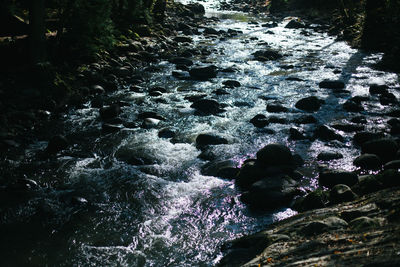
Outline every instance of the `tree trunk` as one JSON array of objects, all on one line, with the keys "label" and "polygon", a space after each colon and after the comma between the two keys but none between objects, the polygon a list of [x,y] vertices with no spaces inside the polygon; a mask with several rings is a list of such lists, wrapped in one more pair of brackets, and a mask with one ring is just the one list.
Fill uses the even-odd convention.
[{"label": "tree trunk", "polygon": [[29,8],[29,19],[30,33],[29,37],[30,57],[30,64],[35,65],[45,60],[45,19],[44,21],[45,15],[45,0],[31,0]]}]

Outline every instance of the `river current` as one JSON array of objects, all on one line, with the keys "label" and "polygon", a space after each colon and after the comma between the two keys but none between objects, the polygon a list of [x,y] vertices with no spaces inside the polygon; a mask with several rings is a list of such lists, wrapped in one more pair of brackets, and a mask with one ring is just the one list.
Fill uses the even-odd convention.
[{"label": "river current", "polygon": [[[206,57],[194,56],[194,62],[200,64],[213,64],[220,68],[236,68],[234,73],[219,73],[217,77],[208,81],[179,80],[170,75],[176,66],[166,61],[154,64],[154,72],[145,75],[144,87],[150,88],[158,86],[168,89],[161,97],[150,97],[145,93],[136,93],[124,88],[110,95],[108,102],[125,101],[121,118],[125,121],[136,121],[140,112],[153,111],[166,118],[151,128],[127,128],[115,133],[93,136],[101,127],[98,108],[92,108],[90,101],[82,108],[71,111],[63,118],[67,135],[78,144],[54,160],[53,167],[39,162],[32,166],[33,178],[40,179],[47,187],[25,207],[15,212],[22,218],[30,216],[37,207],[55,223],[50,235],[39,230],[31,240],[18,237],[21,255],[29,257],[33,267],[44,262],[51,266],[212,266],[221,258],[220,247],[224,242],[262,229],[269,224],[296,214],[292,209],[284,208],[268,212],[251,211],[239,201],[240,192],[231,181],[201,174],[201,167],[208,162],[198,158],[201,152],[196,148],[195,139],[200,133],[215,133],[228,139],[230,143],[213,146],[212,152],[219,159],[233,159],[238,167],[266,144],[276,142],[285,143],[292,151],[301,155],[305,161],[302,184],[304,190],[315,188],[319,162],[315,160],[320,151],[334,151],[342,153],[345,157],[326,163],[331,167],[353,170],[352,160],[360,152],[351,144],[352,134],[343,133],[345,142],[292,141],[287,138],[293,120],[304,114],[293,106],[300,99],[314,94],[326,101],[318,113],[313,114],[322,125],[349,119],[349,114],[340,107],[350,97],[368,94],[369,84],[382,81],[393,86],[398,86],[397,75],[376,70],[370,67],[381,59],[381,54],[369,54],[356,50],[326,34],[312,29],[288,29],[284,27],[289,20],[279,21],[278,26],[270,29],[261,26],[269,17],[253,17],[247,14],[217,10],[218,2],[205,2],[207,16],[216,16],[221,19],[213,25],[205,26],[224,31],[231,29],[243,32],[235,36],[222,39],[199,35],[193,37],[196,49],[206,48],[213,52]],[[187,97],[197,94],[205,94],[225,105],[226,112],[216,116],[196,116]],[[343,95],[334,95],[331,91],[319,88],[318,83],[325,79],[340,79],[345,81],[348,92]],[[281,60],[263,62],[255,61],[251,53],[267,47],[280,51],[284,56]],[[248,122],[257,114],[282,117],[288,123],[272,124],[260,129]],[[381,122],[373,116],[386,108],[378,103],[367,103],[365,115],[371,118],[367,127],[379,127]],[[149,160],[148,164],[139,166],[127,164],[116,156],[130,153]],[[290,109],[287,113],[269,114],[266,110],[267,101],[278,101]],[[85,198],[89,204],[83,209],[67,206],[65,199],[73,195]],[[214,91],[222,88],[225,80],[238,80],[242,86],[226,90],[230,94],[215,96]],[[28,159],[46,147],[46,142],[37,142],[27,152]],[[164,128],[173,129],[177,134],[173,139],[158,138],[158,132]],[[36,229],[34,223],[27,228]],[[8,264],[17,259],[7,259]]]}]

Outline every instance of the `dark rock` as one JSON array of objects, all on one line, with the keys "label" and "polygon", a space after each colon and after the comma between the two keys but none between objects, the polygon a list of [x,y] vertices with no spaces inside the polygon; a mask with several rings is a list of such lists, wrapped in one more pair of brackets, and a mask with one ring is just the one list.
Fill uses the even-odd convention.
[{"label": "dark rock", "polygon": [[341,135],[337,133],[332,129],[329,127],[325,125],[318,126],[314,133],[314,136],[319,139],[326,141],[334,140],[343,141],[344,139]]},{"label": "dark rock", "polygon": [[196,101],[190,106],[200,112],[201,114],[208,115],[215,115],[226,111],[220,107],[222,106],[217,102],[217,101],[209,99],[201,99]]},{"label": "dark rock", "polygon": [[269,105],[268,103],[266,108],[268,112],[274,113],[287,112],[288,110],[287,108],[280,104],[276,103],[270,103]]},{"label": "dark rock", "polygon": [[247,190],[253,183],[266,177],[268,173],[266,171],[259,163],[253,160],[254,161],[249,161],[243,164],[236,178],[235,183],[236,185],[245,190]]},{"label": "dark rock", "polygon": [[375,175],[364,175],[359,177],[359,182],[354,187],[353,185],[353,190],[359,194],[363,195],[375,192],[379,190],[383,189],[383,184],[379,181]]},{"label": "dark rock", "polygon": [[228,144],[228,140],[222,137],[218,136],[214,134],[199,134],[196,139],[196,147],[199,148],[203,148],[209,145],[215,145],[224,144]]},{"label": "dark rock", "polygon": [[400,169],[400,160],[395,160],[391,161],[385,164],[384,167],[385,170],[390,169],[396,169],[396,170]]},{"label": "dark rock", "polygon": [[121,112],[120,106],[116,104],[113,104],[113,105],[106,107],[101,108],[99,112],[100,112],[100,116],[102,120],[106,121],[114,118],[118,116]]},{"label": "dark rock", "polygon": [[217,35],[221,33],[215,29],[211,28],[205,28],[203,32],[204,34],[211,35]]},{"label": "dark rock", "polygon": [[159,91],[150,91],[149,94],[149,96],[158,97],[158,96],[162,96],[163,93]]},{"label": "dark rock", "polygon": [[310,115],[304,115],[294,120],[295,123],[300,124],[312,124],[317,123],[317,119],[314,116]]},{"label": "dark rock", "polygon": [[314,96],[310,96],[299,100],[295,105],[296,108],[306,111],[310,112],[314,112],[319,110],[321,106],[325,101],[322,100]]},{"label": "dark rock", "polygon": [[356,173],[346,171],[338,170],[327,170],[319,173],[319,183],[321,186],[325,186],[329,188],[331,188],[336,185],[339,184],[344,184],[350,186],[352,186],[358,182],[358,177]]},{"label": "dark rock", "polygon": [[327,202],[328,202],[328,194],[327,192],[320,189],[316,189],[315,191],[308,193],[305,197],[301,198],[298,199],[292,208],[297,211],[302,212],[314,209],[324,208],[325,207]]},{"label": "dark rock", "polygon": [[49,142],[47,147],[46,150],[47,153],[56,153],[65,149],[68,148],[69,144],[68,140],[63,136],[61,135],[57,135],[53,137],[52,137]]},{"label": "dark rock", "polygon": [[363,154],[356,158],[353,162],[354,165],[363,169],[370,170],[377,170],[381,168],[382,167],[382,163],[380,158],[377,155],[373,154]]},{"label": "dark rock", "polygon": [[241,86],[240,82],[239,82],[235,80],[227,80],[223,82],[223,85],[230,88],[239,87]]},{"label": "dark rock", "polygon": [[158,133],[158,137],[163,138],[171,138],[175,137],[176,134],[174,130],[167,128],[163,128],[165,129],[161,129]]},{"label": "dark rock", "polygon": [[347,228],[348,224],[346,221],[337,217],[331,216],[333,217],[329,217],[322,220],[316,220],[309,223],[304,227],[301,230],[302,233],[308,236],[321,234],[325,232],[328,232],[332,230]]},{"label": "dark rock", "polygon": [[379,96],[379,100],[382,106],[383,105],[387,105],[394,104],[398,103],[398,101],[395,95],[391,93],[385,93]]},{"label": "dark rock", "polygon": [[366,117],[362,116],[357,116],[353,118],[350,121],[353,123],[362,124],[366,124],[367,122],[367,121]]},{"label": "dark rock", "polygon": [[90,89],[91,94],[95,94],[95,95],[99,94],[103,94],[105,93],[105,89],[102,86],[98,85],[93,85]]},{"label": "dark rock", "polygon": [[287,124],[288,122],[289,121],[285,118],[283,118],[275,116],[271,116],[268,118],[268,122],[270,123],[283,124]]},{"label": "dark rock", "polygon": [[159,120],[165,121],[167,119],[165,118],[161,115],[155,112],[151,111],[146,111],[148,112],[143,112],[139,114],[138,115],[138,119],[142,119],[143,120],[147,118],[153,118]]},{"label": "dark rock", "polygon": [[392,139],[388,138],[383,138],[379,139],[373,140],[363,143],[361,147],[362,153],[366,153],[375,154],[381,158],[383,162],[387,162],[391,160],[395,159],[397,151],[399,150],[399,147],[396,141]]},{"label": "dark rock", "polygon": [[141,166],[142,165],[149,165],[154,163],[154,161],[145,156],[141,155],[141,153],[129,147],[124,146],[118,149],[115,154],[115,158],[128,164]]},{"label": "dark rock", "polygon": [[287,176],[282,177],[279,176],[275,177],[271,177],[263,179],[252,184],[248,192],[246,192],[241,196],[241,200],[245,203],[249,205],[253,208],[260,209],[273,209],[281,207],[289,204],[293,199],[297,193],[298,195],[297,184],[294,180]]},{"label": "dark rock", "polygon": [[292,19],[294,20],[290,20],[286,25],[285,28],[292,29],[298,29],[305,28],[305,24],[295,19]]},{"label": "dark rock", "polygon": [[187,4],[186,7],[187,8],[194,14],[196,15],[200,15],[201,16],[205,14],[205,9],[203,5],[199,3],[189,3],[191,4]]},{"label": "dark rock", "polygon": [[279,52],[271,49],[267,49],[265,50],[260,50],[253,53],[254,58],[259,61],[266,61],[273,60],[277,60],[283,57]]},{"label": "dark rock", "polygon": [[293,164],[293,156],[289,148],[282,144],[279,144],[275,143],[273,144],[269,144],[264,147],[257,152],[257,160],[262,164],[266,166],[286,165],[290,165]]},{"label": "dark rock", "polygon": [[400,174],[397,169],[388,169],[386,170],[385,170],[381,173],[377,175],[377,179],[383,186],[387,188],[388,187],[400,186]]},{"label": "dark rock", "polygon": [[218,89],[212,92],[215,93],[217,95],[229,95],[229,92],[225,91],[227,90],[222,89]]},{"label": "dark rock", "polygon": [[262,128],[268,125],[269,124],[268,120],[265,115],[259,114],[258,114],[250,120],[250,124],[251,122],[255,127],[260,128]]},{"label": "dark rock", "polygon": [[356,199],[357,195],[352,191],[350,187],[344,184],[337,184],[330,190],[329,195],[329,200],[331,204],[337,204],[345,202],[352,201],[355,199]]},{"label": "dark rock", "polygon": [[309,139],[305,136],[304,131],[302,131],[296,128],[293,127],[289,129],[289,138],[292,140],[300,140]]},{"label": "dark rock", "polygon": [[199,80],[207,80],[213,78],[215,78],[217,75],[217,67],[213,65],[209,65],[211,66],[201,67],[195,67],[190,69],[189,72],[190,76],[194,79]]},{"label": "dark rock", "polygon": [[324,80],[320,82],[319,85],[320,88],[335,89],[344,89],[345,87],[345,85],[343,81],[339,80]]},{"label": "dark rock", "polygon": [[143,120],[142,127],[142,128],[149,129],[157,127],[159,125],[160,121],[159,119],[151,118],[146,118]]},{"label": "dark rock", "polygon": [[343,158],[343,155],[341,153],[337,152],[322,152],[318,154],[317,159],[321,161],[328,161],[332,160],[339,159]]},{"label": "dark rock", "polygon": [[360,112],[364,110],[363,106],[359,103],[357,103],[351,100],[347,100],[343,105],[343,109],[349,112]]},{"label": "dark rock", "polygon": [[205,175],[220,177],[226,179],[233,179],[237,176],[239,172],[239,168],[236,167],[236,162],[235,162],[231,160],[226,160],[222,161],[210,162],[203,166],[202,170],[202,174]]},{"label": "dark rock", "polygon": [[174,64],[179,65],[189,66],[193,65],[193,61],[189,59],[182,57],[176,57],[172,58],[168,61]]},{"label": "dark rock", "polygon": [[374,139],[379,139],[384,137],[384,134],[381,132],[371,132],[363,131],[365,132],[360,132],[355,134],[353,138],[353,142],[358,145],[361,145],[369,141],[376,140]]},{"label": "dark rock", "polygon": [[124,126],[120,124],[113,124],[107,123],[103,123],[102,127],[102,131],[105,133],[112,133],[117,132],[124,128]]},{"label": "dark rock", "polygon": [[389,92],[387,91],[389,87],[387,85],[377,84],[371,84],[369,89],[369,93],[372,95],[379,94],[377,95],[383,94]]},{"label": "dark rock", "polygon": [[189,43],[193,42],[193,39],[191,37],[185,36],[176,36],[174,39],[175,42],[180,43]]}]

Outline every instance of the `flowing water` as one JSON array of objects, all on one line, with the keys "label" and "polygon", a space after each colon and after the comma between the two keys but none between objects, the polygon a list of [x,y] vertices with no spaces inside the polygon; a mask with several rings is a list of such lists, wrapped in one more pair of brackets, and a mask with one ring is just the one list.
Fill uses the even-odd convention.
[{"label": "flowing water", "polygon": [[[231,181],[201,174],[201,167],[207,162],[198,158],[200,152],[194,144],[199,133],[215,133],[228,139],[230,144],[213,146],[212,152],[220,159],[233,159],[239,166],[246,159],[255,155],[258,149],[269,143],[282,141],[306,160],[303,184],[306,189],[316,187],[317,166],[316,155],[322,151],[338,151],[345,157],[329,163],[331,167],[353,169],[352,160],[360,152],[351,145],[352,135],[344,133],[345,142],[288,141],[288,129],[294,125],[292,121],[304,114],[293,106],[302,97],[315,95],[327,101],[315,115],[320,123],[327,124],[351,118],[341,107],[344,101],[352,96],[368,94],[368,84],[381,80],[392,86],[398,86],[397,75],[371,69],[371,65],[380,60],[381,54],[365,54],[326,34],[309,29],[303,30],[285,29],[286,20],[281,21],[277,27],[266,29],[260,25],[269,18],[252,17],[242,13],[217,11],[215,2],[207,2],[208,16],[219,16],[220,21],[210,26],[218,30],[236,29],[244,33],[221,40],[200,35],[194,37],[196,49],[207,48],[213,52],[206,57],[193,57],[196,63],[206,62],[222,68],[234,67],[235,73],[219,73],[217,78],[206,81],[177,80],[170,74],[176,67],[165,61],[156,64],[156,71],[146,76],[145,87],[161,86],[168,90],[160,97],[150,97],[145,93],[135,93],[124,88],[111,95],[108,101],[125,101],[130,104],[124,108],[121,117],[125,121],[136,121],[139,113],[153,110],[167,119],[153,128],[145,129],[141,127],[126,129],[110,134],[100,134],[99,110],[87,103],[84,108],[72,111],[63,118],[66,134],[76,145],[50,161],[29,161],[36,153],[46,147],[46,142],[37,142],[27,151],[26,160],[9,162],[17,168],[23,168],[31,179],[41,181],[42,189],[29,198],[28,205],[23,205],[3,217],[3,222],[14,221],[10,236],[5,235],[1,247],[15,252],[3,259],[10,265],[27,257],[32,266],[101,266],[213,266],[221,256],[220,247],[224,242],[261,229],[272,222],[296,214],[291,209],[285,208],[269,212],[256,212],[249,209],[239,201],[240,192]],[[226,112],[218,116],[196,116],[186,97],[195,94],[206,94],[226,106]],[[375,101],[366,103],[366,111],[362,114],[370,117],[366,128],[384,127],[378,114],[386,108]],[[288,120],[287,124],[271,124],[265,129],[257,129],[248,121],[257,114],[274,115]],[[318,83],[325,78],[345,80],[348,93],[337,95],[328,90],[318,88]],[[255,61],[251,53],[268,47],[281,51],[285,56],[282,60],[262,62]],[[134,166],[118,160],[117,153],[137,155],[150,160],[148,165]],[[223,87],[222,82],[233,78],[241,83],[241,87],[228,89],[229,94],[217,96],[212,92]],[[290,109],[288,113],[268,114],[266,106],[267,101],[278,101]],[[158,138],[158,131],[163,128],[175,129],[177,136],[172,139]],[[87,198],[89,205],[74,205],[71,196]],[[31,218],[28,226],[24,224],[24,218]],[[42,218],[47,218],[47,224],[43,227]],[[286,79],[289,77],[300,78],[295,81]]]}]

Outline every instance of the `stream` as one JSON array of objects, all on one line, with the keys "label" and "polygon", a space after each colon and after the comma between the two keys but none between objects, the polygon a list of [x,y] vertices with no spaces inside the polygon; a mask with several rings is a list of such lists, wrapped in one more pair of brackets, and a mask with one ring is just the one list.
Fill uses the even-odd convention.
[{"label": "stream", "polygon": [[[12,252],[1,256],[5,266],[214,266],[223,255],[220,248],[224,242],[263,229],[268,224],[297,214],[292,209],[286,208],[265,212],[251,210],[240,201],[240,191],[232,181],[202,174],[201,169],[208,161],[198,158],[201,153],[194,142],[200,133],[214,133],[227,139],[229,143],[212,146],[207,152],[219,160],[232,159],[238,167],[266,144],[278,142],[285,144],[304,159],[302,190],[311,190],[317,186],[318,166],[317,155],[322,151],[340,152],[344,157],[324,164],[330,167],[355,170],[352,161],[360,152],[352,144],[353,133],[341,132],[344,142],[311,140],[295,141],[288,139],[290,127],[298,126],[294,121],[307,113],[295,108],[296,102],[302,98],[313,95],[325,100],[320,110],[312,114],[320,124],[343,123],[359,114],[351,114],[342,109],[342,104],[351,97],[368,95],[369,84],[383,82],[392,88],[400,86],[397,75],[373,69],[372,65],[379,61],[382,54],[364,53],[318,30],[318,25],[303,29],[286,29],[289,18],[279,22],[277,27],[268,28],[261,26],[271,18],[230,11],[218,11],[218,2],[204,2],[207,16],[220,18],[214,25],[205,25],[220,31],[237,30],[239,34],[227,37],[195,35],[188,49],[212,51],[207,55],[193,55],[192,60],[200,66],[214,64],[220,69],[232,69],[236,72],[219,72],[217,77],[206,81],[180,80],[172,76],[175,65],[165,61],[152,64],[153,71],[144,73],[143,88],[163,87],[167,91],[160,96],[150,96],[145,92],[134,92],[125,87],[107,96],[106,103],[124,102],[120,118],[126,122],[137,122],[139,114],[150,111],[158,113],[163,119],[145,127],[127,127],[115,133],[99,134],[102,126],[98,110],[89,101],[81,108],[72,110],[62,117],[64,133],[75,145],[50,160],[34,160],[38,152],[46,148],[47,142],[39,141],[28,148],[24,159],[9,159],[9,164],[28,178],[40,182],[41,187],[29,196],[23,206],[16,203],[14,209],[3,214],[2,224],[9,224],[3,234],[0,249]],[[202,94],[223,104],[226,112],[217,115],[197,116],[188,98]],[[387,127],[380,114],[388,108],[377,101],[364,102],[361,115],[368,117],[365,129],[383,129]],[[255,60],[252,54],[267,47],[279,51],[285,56],[277,60],[262,62]],[[317,86],[324,79],[340,79],[346,83],[346,92],[336,93]],[[257,114],[279,117],[281,123],[270,123],[266,128],[257,128],[249,122]],[[268,113],[265,104],[277,101],[289,109],[283,113]],[[224,88],[223,83],[226,79],[240,81],[240,87]],[[171,138],[159,138],[160,129],[168,129],[176,134]],[[143,164],[135,165],[127,163],[130,155],[135,155],[136,159],[143,159]],[[314,125],[301,125],[309,133]],[[214,94],[219,89],[226,90],[227,94]],[[391,90],[396,97],[400,97],[399,91]]]}]

